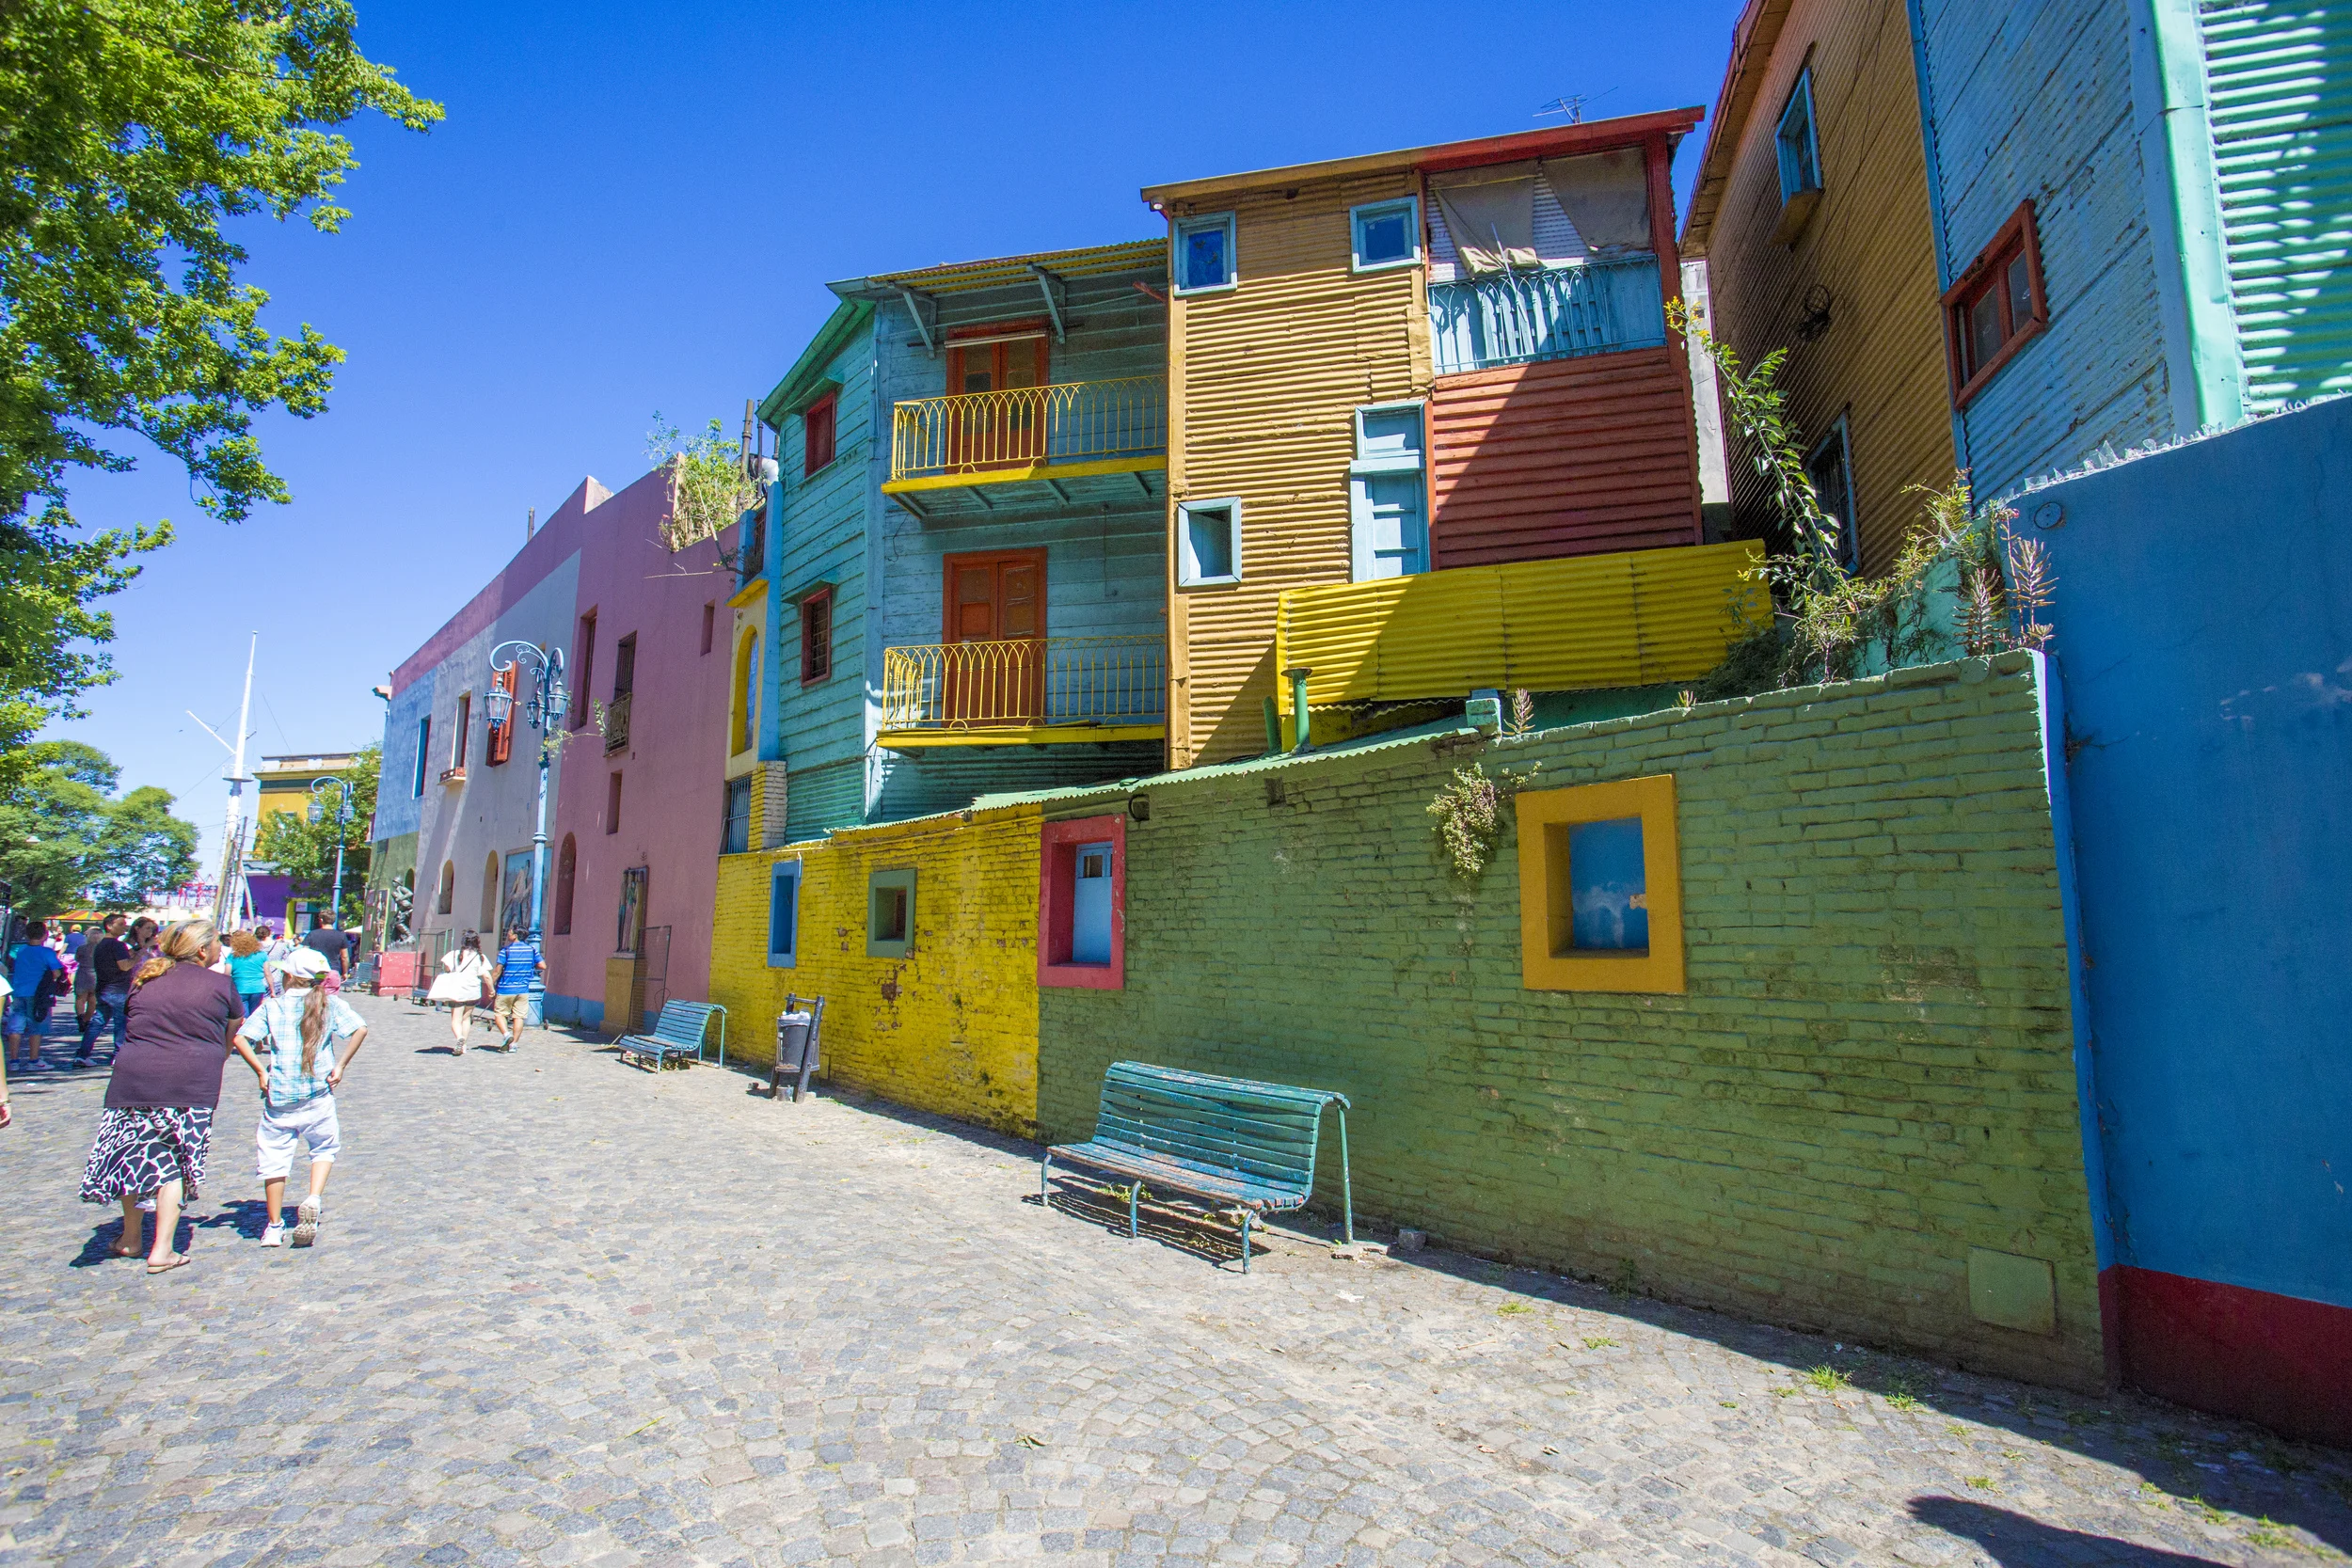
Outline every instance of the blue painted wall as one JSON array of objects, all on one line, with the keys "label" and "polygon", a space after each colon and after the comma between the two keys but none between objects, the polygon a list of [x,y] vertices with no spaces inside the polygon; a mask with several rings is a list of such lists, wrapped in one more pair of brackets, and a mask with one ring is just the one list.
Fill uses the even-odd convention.
[{"label": "blue painted wall", "polygon": [[2057,649],[2069,713],[2070,776],[2094,1067],[2119,1263],[2352,1307],[2352,541],[2342,499],[2352,492],[2352,401],[2340,399],[2031,493],[2022,502],[2028,520],[2056,503],[2063,525],[2043,534],[2055,558]]},{"label": "blue painted wall", "polygon": [[421,824],[424,800],[415,787],[419,721],[433,711],[436,690],[434,675],[430,673],[393,693],[387,713],[373,836],[380,841],[418,832]]}]

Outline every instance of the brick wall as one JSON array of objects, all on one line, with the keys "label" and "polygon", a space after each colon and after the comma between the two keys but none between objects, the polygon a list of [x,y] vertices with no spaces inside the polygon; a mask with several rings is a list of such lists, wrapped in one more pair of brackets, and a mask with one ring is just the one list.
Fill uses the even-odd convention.
[{"label": "brick wall", "polygon": [[[1614,1279],[1629,1272],[1645,1291],[2044,1380],[2095,1386],[2103,1372],[2092,1233],[2077,1111],[2066,954],[2032,659],[2019,655],[1900,672],[1880,679],[1575,727],[1447,755],[1426,739],[1225,773],[1152,780],[1149,816],[1127,834],[1126,990],[1043,992],[1039,1118],[1057,1142],[1090,1132],[1104,1065],[1120,1057],[1299,1083],[1348,1093],[1358,1210],[1482,1251]],[[1541,765],[1534,788],[1673,772],[1677,784],[1690,989],[1680,996],[1530,991],[1520,985],[1518,877],[1511,842],[1473,895],[1459,895],[1437,863],[1427,801],[1473,755],[1490,771]],[[1998,1328],[1971,1313],[1970,1248],[2046,1259],[2056,1272],[2057,1332]],[[1099,799],[1052,803],[1056,816],[1100,811]]]},{"label": "brick wall", "polygon": [[[788,992],[827,997],[821,1049],[828,1081],[1009,1132],[1034,1135],[1037,1117],[1037,994],[1035,965],[1040,815],[1034,805],[958,814],[837,832],[828,840],[721,858],[711,996],[730,1010],[730,1057],[773,1062],[773,1021]],[[870,871],[907,866],[918,870],[914,944],[904,960],[866,958],[867,881]],[[803,863],[796,967],[768,967],[771,866],[790,858]]]}]

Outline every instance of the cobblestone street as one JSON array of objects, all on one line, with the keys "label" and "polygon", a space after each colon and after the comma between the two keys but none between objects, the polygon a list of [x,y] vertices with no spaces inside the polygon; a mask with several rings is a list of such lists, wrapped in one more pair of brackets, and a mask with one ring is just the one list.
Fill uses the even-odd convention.
[{"label": "cobblestone street", "polygon": [[1248,1278],[1168,1235],[1132,1243],[1075,1208],[1041,1209],[1031,1148],[847,1099],[773,1105],[742,1075],[704,1066],[654,1078],[583,1039],[532,1033],[519,1053],[450,1055],[441,1016],[359,998],[375,1029],[342,1099],[345,1154],[316,1249],[263,1251],[249,1098],[232,1063],[205,1192],[182,1232],[193,1264],[158,1279],[106,1255],[117,1217],[75,1200],[104,1074],[43,1072],[15,1083],[16,1127],[0,1135],[10,1219],[0,1266],[0,1563],[917,1563],[1029,1559],[1062,1563],[2217,1563],[2343,1561],[2352,1544],[2352,1463],[2129,1397],[2101,1402],[1986,1379],[1443,1253],[1343,1259],[1290,1232]]}]

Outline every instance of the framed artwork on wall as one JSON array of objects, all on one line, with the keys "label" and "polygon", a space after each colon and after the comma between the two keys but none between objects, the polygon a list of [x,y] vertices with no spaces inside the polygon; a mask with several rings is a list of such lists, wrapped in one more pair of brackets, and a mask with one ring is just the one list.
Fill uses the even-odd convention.
[{"label": "framed artwork on wall", "polygon": [[624,869],[618,913],[615,955],[636,955],[643,951],[644,934],[649,867],[640,866]]},{"label": "framed artwork on wall", "polygon": [[505,929],[516,929],[528,934],[531,929],[531,911],[533,889],[532,850],[509,851],[505,857],[499,940],[502,941]]}]

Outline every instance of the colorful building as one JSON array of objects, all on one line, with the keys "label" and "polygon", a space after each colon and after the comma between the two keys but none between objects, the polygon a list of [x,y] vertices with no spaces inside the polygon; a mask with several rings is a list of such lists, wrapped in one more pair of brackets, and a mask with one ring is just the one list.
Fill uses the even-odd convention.
[{"label": "colorful building", "polygon": [[1254,754],[1298,739],[1294,682],[1324,729],[1391,721],[1491,687],[1563,690],[1651,687],[1696,676],[1716,664],[1738,620],[1724,610],[1749,550],[1707,546],[1691,365],[1664,313],[1682,290],[1668,171],[1675,146],[1702,118],[1695,108],[1145,188],[1170,230],[1169,757],[1176,767]]}]

